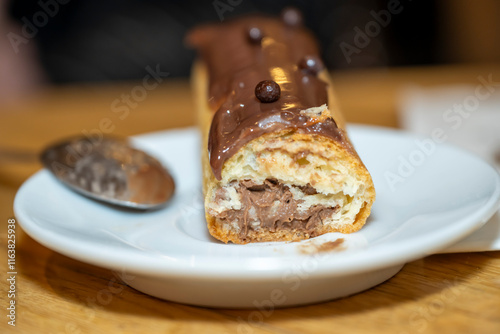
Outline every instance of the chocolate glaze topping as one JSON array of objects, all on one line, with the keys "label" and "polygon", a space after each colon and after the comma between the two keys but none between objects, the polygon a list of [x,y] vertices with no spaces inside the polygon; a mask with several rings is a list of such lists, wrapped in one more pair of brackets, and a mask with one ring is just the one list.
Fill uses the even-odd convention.
[{"label": "chocolate glaze topping", "polygon": [[[320,106],[328,103],[327,84],[316,76],[318,67],[304,69],[304,59],[319,59],[317,42],[308,31],[302,27],[285,23],[278,19],[260,16],[249,16],[220,24],[213,24],[199,27],[190,32],[187,39],[188,44],[198,49],[209,71],[209,104],[215,112],[210,129],[208,147],[211,167],[216,178],[220,180],[223,163],[250,141],[264,134],[289,129],[304,133],[317,134],[341,141],[343,135],[332,118],[319,122],[300,114],[301,110]],[[264,80],[276,81],[281,90],[280,99],[270,103],[262,103],[255,95],[255,85]],[[258,28],[263,36],[259,44],[254,42],[249,38],[249,29]]]}]

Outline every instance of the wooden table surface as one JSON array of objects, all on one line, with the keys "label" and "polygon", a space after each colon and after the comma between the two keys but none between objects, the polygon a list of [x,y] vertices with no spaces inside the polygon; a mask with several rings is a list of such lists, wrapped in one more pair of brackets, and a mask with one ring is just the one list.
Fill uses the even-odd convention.
[{"label": "wooden table surface", "polygon": [[[111,271],[80,262],[51,251],[30,238],[18,227],[16,231],[16,327],[8,326],[7,309],[9,305],[7,275],[7,220],[13,216],[12,205],[15,193],[22,182],[42,166],[22,153],[0,162],[0,224],[2,260],[0,264],[1,275],[0,332],[25,333],[210,333],[460,333],[500,333],[500,252],[433,255],[407,264],[400,273],[385,283],[348,298],[309,306],[275,310],[260,323],[245,323],[253,311],[201,308],[154,299],[120,283]],[[125,116],[113,112],[112,103],[141,83],[126,83],[118,85],[81,85],[48,89],[0,112],[0,150],[10,150],[16,153],[39,151],[46,143],[64,136],[97,129],[102,119],[108,118],[114,127],[113,134],[125,136],[193,125],[195,121],[188,80],[169,80],[147,94],[144,100],[130,107],[130,113]],[[399,92],[410,84],[428,86],[459,83],[478,84],[478,75],[500,81],[500,66],[464,67],[451,66],[445,67],[376,70],[337,73],[333,76],[340,104],[348,121],[394,127],[398,126],[397,108]]]}]

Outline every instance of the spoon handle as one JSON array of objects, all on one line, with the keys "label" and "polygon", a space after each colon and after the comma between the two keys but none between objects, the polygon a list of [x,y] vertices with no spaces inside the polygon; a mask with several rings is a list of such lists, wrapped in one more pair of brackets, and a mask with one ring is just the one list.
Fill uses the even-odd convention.
[{"label": "spoon handle", "polygon": [[17,150],[6,148],[0,148],[0,163],[32,163],[38,161],[38,154],[32,151],[26,150]]}]

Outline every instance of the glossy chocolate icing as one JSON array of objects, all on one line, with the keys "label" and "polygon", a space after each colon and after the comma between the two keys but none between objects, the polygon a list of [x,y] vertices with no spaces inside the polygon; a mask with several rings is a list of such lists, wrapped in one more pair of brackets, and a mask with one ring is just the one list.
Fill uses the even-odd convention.
[{"label": "glossy chocolate icing", "polygon": [[[320,122],[307,116],[301,115],[299,111],[314,107],[318,107],[328,103],[327,84],[318,78],[314,72],[300,66],[306,57],[313,57],[319,60],[319,51],[315,40],[307,30],[300,26],[290,26],[278,19],[260,16],[250,16],[220,24],[213,24],[198,27],[189,33],[187,43],[198,49],[208,69],[209,79],[209,105],[215,112],[210,129],[208,147],[211,167],[216,178],[220,180],[223,163],[250,141],[264,134],[288,129],[303,133],[317,134],[341,141],[343,135],[332,118]],[[272,80],[279,84],[281,91],[280,99],[271,103],[262,103],[255,95],[255,87],[261,80]],[[262,34],[262,39],[257,43],[248,36],[251,28],[258,28]]]}]

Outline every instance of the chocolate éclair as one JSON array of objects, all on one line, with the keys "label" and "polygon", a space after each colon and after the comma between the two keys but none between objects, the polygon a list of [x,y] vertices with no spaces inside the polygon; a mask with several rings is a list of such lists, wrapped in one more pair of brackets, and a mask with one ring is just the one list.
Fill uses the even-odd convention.
[{"label": "chocolate \u00e9clair", "polygon": [[193,84],[203,139],[204,188],[206,217],[209,230],[213,236],[224,242],[244,243],[260,241],[296,241],[335,231],[347,233],[359,230],[368,216],[375,196],[372,180],[348,138],[342,116],[337,106],[330,78],[320,58],[318,45],[310,32],[303,27],[300,13],[295,10],[286,10],[280,19],[261,15],[244,17],[222,23],[199,26],[191,31],[187,37],[187,43],[198,50],[200,57],[193,68]]}]

